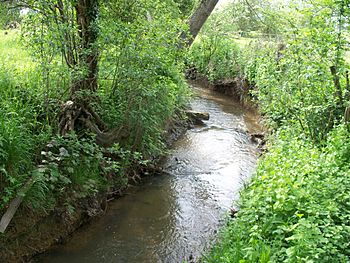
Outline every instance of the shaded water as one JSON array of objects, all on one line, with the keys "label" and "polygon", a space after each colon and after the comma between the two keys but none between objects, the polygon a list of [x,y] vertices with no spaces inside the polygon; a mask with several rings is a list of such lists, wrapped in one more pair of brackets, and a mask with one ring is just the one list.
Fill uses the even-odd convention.
[{"label": "shaded water", "polygon": [[125,196],[109,204],[109,209],[106,215],[90,225],[78,231],[67,244],[56,248],[46,255],[40,258],[37,262],[75,262],[125,262],[129,263],[138,262],[181,262],[190,258],[197,258],[217,235],[217,231],[225,214],[238,197],[238,191],[253,172],[256,162],[256,146],[250,141],[249,136],[245,131],[258,132],[257,116],[253,113],[244,109],[238,104],[234,103],[228,98],[197,87],[193,87],[197,94],[192,103],[193,110],[209,112],[210,120],[206,122],[206,126],[198,127],[188,131],[185,136],[175,144],[172,152],[164,163],[164,168],[169,174],[147,178],[143,184],[134,188]]}]

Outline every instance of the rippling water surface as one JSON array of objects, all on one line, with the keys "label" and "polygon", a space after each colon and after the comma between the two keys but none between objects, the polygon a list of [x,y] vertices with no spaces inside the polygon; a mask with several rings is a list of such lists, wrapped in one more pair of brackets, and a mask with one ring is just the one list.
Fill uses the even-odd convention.
[{"label": "rippling water surface", "polygon": [[194,99],[192,104],[193,110],[209,112],[210,118],[206,125],[189,130],[184,137],[175,144],[172,152],[164,163],[164,168],[169,174],[147,178],[143,184],[134,188],[125,196],[109,204],[109,209],[106,215],[89,225],[78,231],[67,244],[58,247],[47,254],[39,258],[36,262],[74,263],[79,262],[121,262],[125,263],[156,262],[180,262],[192,258],[198,258],[216,236],[218,228],[225,214],[237,199],[239,190],[255,169],[256,159],[256,147],[250,140],[246,131],[255,132],[259,131],[256,115],[252,112],[244,109],[238,104],[226,97],[195,86],[194,91],[198,94]]}]

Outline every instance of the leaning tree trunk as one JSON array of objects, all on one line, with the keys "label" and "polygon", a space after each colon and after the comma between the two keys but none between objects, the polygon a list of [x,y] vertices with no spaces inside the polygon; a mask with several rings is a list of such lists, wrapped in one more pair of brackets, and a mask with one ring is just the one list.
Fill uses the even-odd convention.
[{"label": "leaning tree trunk", "polygon": [[192,16],[189,21],[190,33],[190,37],[186,42],[188,46],[192,46],[191,45],[198,34],[200,30],[214,9],[219,0],[201,0],[201,1],[198,7]]}]

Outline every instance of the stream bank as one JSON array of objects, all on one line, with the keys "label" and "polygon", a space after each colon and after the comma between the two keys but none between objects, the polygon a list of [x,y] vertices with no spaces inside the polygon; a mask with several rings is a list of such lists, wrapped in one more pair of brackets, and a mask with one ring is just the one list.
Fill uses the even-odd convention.
[{"label": "stream bank", "polygon": [[247,108],[254,109],[258,109],[258,106],[254,100],[252,93],[252,91],[256,89],[256,86],[248,81],[247,79],[239,76],[233,78],[225,79],[221,79],[213,81],[209,80],[207,76],[199,73],[197,69],[193,66],[188,69],[185,74],[187,79],[189,83],[194,84],[198,84],[203,87],[225,95],[231,97],[235,102],[239,102],[243,104]]},{"label": "stream bank", "polygon": [[[109,191],[96,193],[83,198],[73,197],[69,204],[64,201],[54,208],[46,210],[44,209],[34,210],[25,206],[20,206],[5,233],[0,235],[0,263],[21,262],[27,262],[34,256],[44,252],[51,248],[52,246],[66,242],[73,233],[82,226],[89,225],[93,220],[102,216],[106,213],[109,201],[122,196],[128,191],[127,187],[114,185],[110,187]],[[177,114],[172,121],[169,121],[166,127],[165,141],[168,148],[180,137],[184,134],[190,125],[189,120],[184,119],[180,114]],[[129,178],[129,185],[136,185],[140,183],[140,178],[154,170],[154,164],[149,165],[151,166],[133,167],[129,174],[136,174],[137,181],[134,181],[135,178]],[[158,158],[153,159],[158,161]]]},{"label": "stream bank", "polygon": [[264,123],[265,121],[260,111],[259,106],[252,92],[258,88],[246,79],[238,76],[234,78],[230,79],[226,79],[213,81],[210,81],[207,76],[199,73],[195,67],[191,67],[186,72],[186,76],[188,83],[195,86],[198,85],[204,88],[217,93],[222,94],[230,98],[234,103],[238,103],[247,110],[252,111],[257,116],[259,125],[262,128],[257,132],[253,132],[247,131],[250,135],[253,142],[257,143],[259,151],[263,153],[268,151],[266,143],[267,143],[266,135],[269,133]]},{"label": "stream bank", "polygon": [[[79,240],[80,230],[70,238],[71,234],[82,227],[82,233],[87,229],[98,231],[106,225],[113,229],[116,219],[119,226],[118,232],[123,226],[127,229],[128,222],[135,222],[134,218],[147,218],[135,223],[143,234],[148,233],[144,226],[145,222],[156,222],[157,226],[153,226],[153,233],[160,238],[157,233],[166,233],[167,237],[174,234],[176,239],[167,240],[167,247],[176,243],[175,253],[180,255],[181,259],[189,259],[199,257],[202,251],[207,248],[215,237],[222,217],[231,207],[232,201],[238,197],[238,191],[243,181],[247,179],[254,169],[256,157],[256,145],[251,139],[249,134],[259,132],[261,128],[258,123],[258,114],[254,111],[247,111],[240,103],[236,103],[226,97],[200,87],[196,83],[192,83],[195,87],[195,92],[202,94],[195,99],[192,106],[198,111],[205,111],[209,108],[212,119],[204,126],[195,126],[184,139],[175,143],[175,152],[180,149],[179,156],[173,155],[166,160],[163,166],[168,172],[160,176],[147,177],[141,185],[136,185],[123,192],[116,189],[115,194],[122,197],[107,205],[106,200],[110,198],[106,193],[100,193],[85,199],[77,200],[74,211],[69,214],[67,207],[63,206],[49,213],[35,212],[22,208],[14,219],[15,227],[10,227],[7,236],[7,242],[1,241],[0,262],[27,262],[36,254],[42,253],[54,245],[61,244],[71,244],[70,239],[83,245],[87,243],[83,240]],[[161,209],[164,222],[146,219],[157,214],[157,207],[140,216],[137,211],[147,209],[144,207],[131,209],[134,204],[145,205],[149,208],[149,204],[163,202],[154,200],[154,195],[153,191],[157,192],[156,196],[162,196],[164,200],[168,200],[167,193],[172,193],[168,205]],[[167,128],[168,132],[167,141],[168,145],[177,140],[188,127],[187,123],[181,121],[169,123]],[[163,247],[164,251],[160,253],[148,252],[133,260],[148,262],[148,257],[157,262],[158,257],[171,262],[177,262],[180,258],[174,258],[174,254]],[[167,211],[169,207],[173,207],[178,202],[173,200],[178,198],[179,186],[188,196],[180,197],[180,200],[188,200],[190,203],[182,203],[186,207],[171,212]],[[225,148],[229,146],[231,137],[235,138],[227,152],[211,152],[212,135],[223,132],[214,140],[217,145],[213,147]],[[197,229],[194,234],[188,225],[192,228],[196,221],[209,223],[203,225],[204,229]],[[188,143],[201,152],[191,155],[184,148]],[[128,248],[128,254],[118,257],[129,262],[133,257],[133,249]],[[180,215],[184,209],[188,212],[197,207],[196,217]],[[248,165],[241,174],[240,161],[235,158],[243,158]],[[152,193],[140,199],[134,195],[148,190]],[[35,259],[41,262],[51,262],[50,254],[44,255],[43,259]],[[237,179],[233,180],[229,177],[231,168],[235,171]],[[142,250],[147,250],[137,238],[130,243],[138,242]],[[119,213],[131,216],[126,218],[115,218]],[[161,229],[159,224],[173,226],[165,230]],[[67,258],[60,258],[58,262],[69,262],[69,254]],[[178,240],[182,238],[186,242],[192,243],[189,247]],[[217,185],[215,177],[219,177],[222,182]],[[109,250],[103,257],[112,257]],[[140,231],[135,231],[135,237],[140,236]],[[243,155],[231,150],[231,146]],[[218,173],[211,173],[213,169],[218,169]],[[168,223],[169,217],[173,218],[172,223]],[[198,163],[198,167],[193,167],[192,163]],[[215,190],[219,193],[212,193],[218,186],[220,190]],[[197,168],[208,165],[204,170]],[[128,241],[129,232],[124,236]],[[199,139],[191,138],[204,135]],[[211,160],[216,154],[218,159]],[[164,184],[169,186],[163,191]],[[205,200],[203,204],[198,198]],[[215,162],[220,164],[215,168]],[[230,155],[235,156],[231,161]],[[169,175],[176,175],[169,179]],[[198,201],[191,202],[191,198]],[[247,145],[250,150],[246,152]],[[145,202],[144,198],[151,200]],[[73,240],[78,236],[78,241]],[[79,260],[79,254],[75,260]],[[206,206],[210,208],[209,213]]]},{"label": "stream bank", "polygon": [[202,126],[195,126],[175,143],[171,154],[165,159],[162,167],[166,173],[145,178],[143,184],[130,188],[124,196],[110,203],[109,208],[105,216],[97,219],[94,223],[78,230],[68,242],[35,259],[33,262],[145,262],[181,262],[185,259],[189,261],[198,259],[204,251],[210,247],[223,223],[224,216],[232,207],[232,202],[239,198],[239,191],[254,171],[258,153],[257,146],[250,138],[250,133],[260,132],[259,117],[255,112],[247,110],[239,103],[235,103],[228,97],[200,87],[195,85],[194,90],[197,95],[193,100],[192,105],[194,110],[202,112],[209,112],[211,118]]}]

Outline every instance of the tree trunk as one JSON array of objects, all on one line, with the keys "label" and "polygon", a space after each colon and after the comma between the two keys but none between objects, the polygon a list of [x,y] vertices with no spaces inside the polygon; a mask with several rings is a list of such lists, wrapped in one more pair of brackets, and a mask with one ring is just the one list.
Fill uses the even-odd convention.
[{"label": "tree trunk", "polygon": [[78,27],[81,46],[75,48],[78,48],[79,63],[78,64],[78,70],[82,69],[87,71],[82,78],[80,76],[72,85],[71,90],[71,94],[74,98],[76,92],[80,90],[84,90],[89,91],[93,93],[97,91],[98,85],[98,62],[99,54],[97,46],[96,48],[96,43],[98,35],[97,18],[99,9],[98,0],[78,0],[75,6],[77,19],[77,23]]},{"label": "tree trunk", "polygon": [[333,80],[335,88],[335,97],[337,98],[341,106],[343,103],[342,91],[338,74],[337,67],[335,66],[331,66],[330,69],[331,73],[333,76]]},{"label": "tree trunk", "polygon": [[190,33],[190,37],[186,42],[187,46],[191,46],[191,45],[198,34],[200,30],[214,9],[216,5],[218,2],[218,0],[201,0],[201,1],[198,7],[192,16],[189,21]]},{"label": "tree trunk", "polygon": [[100,119],[90,106],[90,103],[98,88],[98,65],[99,53],[96,44],[98,36],[98,30],[97,21],[99,9],[98,0],[77,0],[74,5],[74,7],[76,14],[76,23],[78,30],[78,39],[77,44],[70,47],[75,49],[73,53],[77,54],[77,60],[73,66],[73,75],[70,90],[70,95],[71,99],[62,106],[60,118],[59,129],[60,134],[63,135],[76,129],[77,123],[80,120],[84,123],[83,119],[93,119],[95,123],[99,126],[99,129],[103,130],[106,128]]}]

